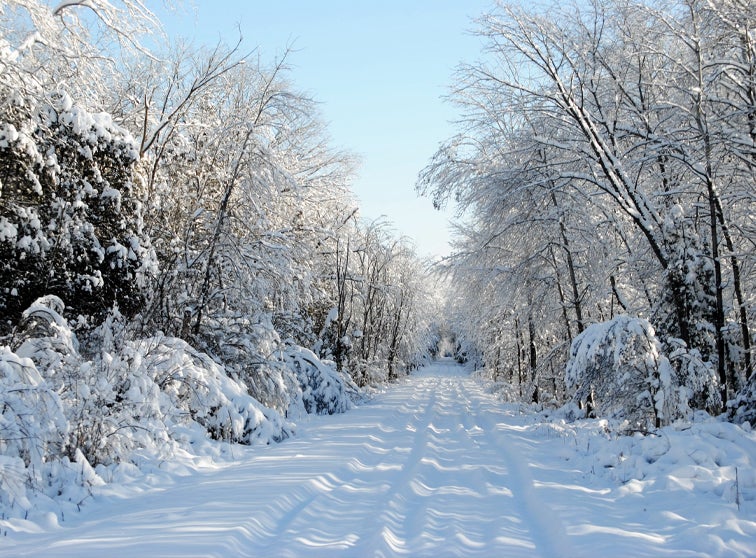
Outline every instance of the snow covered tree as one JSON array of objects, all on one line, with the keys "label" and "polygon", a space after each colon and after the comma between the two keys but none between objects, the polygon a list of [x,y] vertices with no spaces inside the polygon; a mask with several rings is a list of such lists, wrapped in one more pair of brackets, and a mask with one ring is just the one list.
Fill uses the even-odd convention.
[{"label": "snow covered tree", "polygon": [[432,319],[436,310],[428,294],[427,275],[407,238],[396,238],[386,222],[379,220],[367,223],[352,222],[345,239],[334,239],[335,251],[331,253],[331,270],[325,287],[331,296],[330,311],[317,322],[320,332],[317,349],[322,357],[335,360],[340,369],[348,371],[358,385],[367,385],[394,379],[429,358]]},{"label": "snow covered tree", "polygon": [[0,223],[2,227],[0,238],[0,309],[13,321],[34,300],[43,294],[55,294],[66,302],[71,313],[100,319],[115,303],[127,314],[140,309],[146,276],[154,269],[154,259],[142,225],[142,209],[133,192],[132,175],[137,154],[133,138],[107,114],[90,112],[74,103],[66,91],[39,91],[39,99],[24,93],[25,86],[18,83],[14,72],[6,71],[1,75],[0,138]]},{"label": "snow covered tree", "polygon": [[[752,208],[754,175],[750,153],[749,116],[752,112],[751,40],[747,30],[754,8],[737,2],[672,1],[652,4],[594,1],[578,9],[550,6],[548,10],[502,4],[479,20],[479,33],[486,42],[486,58],[460,68],[452,97],[464,111],[462,131],[440,149],[420,178],[418,188],[439,204],[450,198],[459,204],[465,216],[458,253],[451,266],[470,270],[463,275],[479,287],[471,292],[491,292],[490,307],[499,308],[519,290],[534,297],[521,299],[523,314],[491,311],[501,319],[486,319],[476,338],[492,356],[508,314],[513,318],[507,345],[539,368],[538,356],[569,343],[590,322],[608,320],[618,312],[651,318],[681,378],[695,369],[701,373],[691,404],[709,407],[713,400],[704,394],[718,383],[723,403],[750,373],[752,306],[747,292],[754,279],[749,262],[753,256],[747,208]],[[537,308],[550,299],[555,296],[554,311]],[[710,370],[717,370],[718,382],[711,383]],[[530,347],[534,338],[546,347]]]},{"label": "snow covered tree", "polygon": [[674,377],[674,370],[665,356],[661,352],[661,346],[650,323],[645,320],[622,315],[606,322],[591,325],[573,341],[566,370],[566,382],[575,400],[588,416],[609,417],[627,422],[629,429],[647,430],[666,425],[683,415],[687,411],[679,405],[678,383]]},{"label": "snow covered tree", "polygon": [[0,238],[1,264],[0,306],[11,321],[38,296],[52,292],[66,300],[69,313],[98,319],[116,303],[127,313],[134,313],[141,304],[141,289],[147,276],[154,271],[155,261],[142,226],[142,210],[131,184],[138,152],[132,136],[106,112],[108,89],[119,77],[119,66],[126,58],[145,53],[137,41],[147,32],[156,31],[157,23],[142,3],[137,1],[47,2],[39,0],[9,0],[0,7]]}]

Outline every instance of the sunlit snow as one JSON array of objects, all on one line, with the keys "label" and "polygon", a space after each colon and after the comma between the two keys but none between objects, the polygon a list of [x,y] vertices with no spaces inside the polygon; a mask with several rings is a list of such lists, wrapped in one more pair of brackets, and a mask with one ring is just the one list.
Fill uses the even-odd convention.
[{"label": "sunlit snow", "polygon": [[93,498],[75,515],[38,514],[35,520],[2,521],[4,555],[106,556],[421,556],[753,556],[756,552],[756,480],[752,471],[756,456],[756,435],[738,426],[710,420],[680,429],[667,427],[654,436],[617,438],[605,432],[602,421],[570,422],[528,413],[494,399],[484,385],[451,361],[441,361],[390,387],[370,401],[340,415],[303,417],[295,437],[269,447],[234,447],[230,462],[164,463],[134,482],[94,487]]}]

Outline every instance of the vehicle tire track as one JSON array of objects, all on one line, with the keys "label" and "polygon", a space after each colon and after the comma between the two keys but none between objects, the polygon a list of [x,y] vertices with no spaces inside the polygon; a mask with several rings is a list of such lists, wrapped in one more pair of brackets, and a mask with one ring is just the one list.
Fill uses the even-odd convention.
[{"label": "vehicle tire track", "polygon": [[497,454],[503,458],[503,464],[506,469],[507,486],[511,491],[519,512],[528,527],[539,553],[546,558],[572,557],[576,555],[572,549],[563,523],[557,513],[538,496],[536,486],[527,461],[520,450],[518,440],[507,432],[506,422],[497,422],[495,412],[482,410],[479,415],[480,424],[489,445],[495,448],[507,448]]},{"label": "vehicle tire track", "polygon": [[410,451],[388,489],[379,502],[376,502],[376,510],[381,510],[377,517],[377,521],[371,523],[371,532],[366,536],[361,537],[355,546],[356,556],[367,556],[377,548],[384,548],[390,552],[404,551],[409,534],[417,524],[414,517],[408,517],[406,506],[406,495],[423,456],[427,453],[428,439],[428,429],[434,415],[437,398],[436,392],[425,383],[422,387],[423,410],[419,415],[414,413],[412,422],[407,425],[407,430],[414,432],[409,445]]}]

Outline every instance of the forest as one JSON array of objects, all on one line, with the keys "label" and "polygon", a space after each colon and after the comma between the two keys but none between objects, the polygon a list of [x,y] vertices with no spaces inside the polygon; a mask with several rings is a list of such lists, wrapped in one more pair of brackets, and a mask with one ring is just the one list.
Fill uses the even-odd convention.
[{"label": "forest", "polygon": [[373,387],[394,381],[440,356],[453,357],[495,382],[500,397],[542,409],[565,409],[572,421],[592,416],[613,419],[620,432],[647,432],[703,412],[739,423],[756,420],[756,376],[753,369],[754,288],[756,272],[756,6],[746,0],[608,1],[526,8],[500,3],[474,24],[486,46],[479,62],[461,64],[451,79],[449,98],[460,110],[459,132],[442,145],[420,172],[416,190],[439,208],[450,204],[458,214],[452,255],[432,265],[418,257],[410,239],[396,235],[386,221],[365,221],[349,187],[357,165],[353,155],[333,147],[315,100],[295,88],[288,50],[267,61],[241,40],[204,47],[167,39],[156,17],[141,0],[1,0],[0,13],[0,506],[7,515],[25,514],[31,493],[64,498],[72,479],[85,484],[110,465],[168,458],[177,451],[212,452],[210,441],[267,445],[294,435],[298,416],[345,412]]},{"label": "forest", "polygon": [[593,0],[585,5],[550,5],[547,11],[504,5],[478,20],[477,32],[486,44],[484,62],[459,66],[450,97],[462,114],[458,133],[442,146],[422,172],[416,188],[439,206],[454,202],[461,217],[456,229],[455,254],[445,265],[455,287],[447,311],[462,353],[503,384],[504,397],[555,406],[568,400],[577,405],[576,416],[602,416],[628,419],[632,428],[658,427],[702,410],[741,421],[754,419],[753,341],[756,222],[756,5],[738,0],[635,2]]}]

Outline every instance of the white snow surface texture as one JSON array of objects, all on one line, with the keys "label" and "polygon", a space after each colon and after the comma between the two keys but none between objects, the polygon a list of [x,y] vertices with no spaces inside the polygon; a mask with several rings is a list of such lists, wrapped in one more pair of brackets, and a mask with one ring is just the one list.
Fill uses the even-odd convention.
[{"label": "white snow surface texture", "polygon": [[607,433],[602,421],[565,422],[500,403],[480,383],[451,361],[442,361],[421,370],[363,404],[341,415],[304,417],[294,437],[276,445],[250,447],[234,446],[227,460],[157,463],[152,473],[128,481],[98,485],[77,514],[37,513],[33,518],[0,521],[0,554],[4,556],[183,556],[350,556],[623,557],[756,556],[756,477],[756,436],[746,428],[709,419],[678,427],[670,426],[651,436],[618,437]]}]

